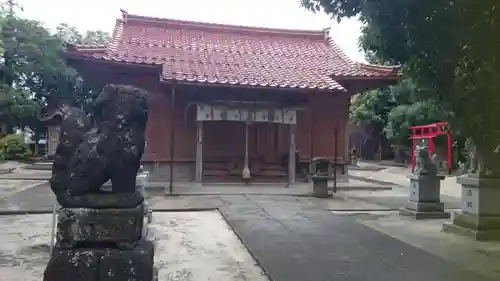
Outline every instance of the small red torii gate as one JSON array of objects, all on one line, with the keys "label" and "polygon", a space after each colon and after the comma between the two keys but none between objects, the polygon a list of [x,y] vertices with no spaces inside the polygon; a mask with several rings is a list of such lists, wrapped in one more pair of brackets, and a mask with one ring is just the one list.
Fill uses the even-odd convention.
[{"label": "small red torii gate", "polygon": [[447,122],[436,122],[431,124],[415,126],[410,126],[412,133],[410,137],[412,140],[412,167],[414,170],[416,163],[415,155],[416,145],[416,141],[420,139],[421,140],[427,140],[429,143],[429,152],[431,157],[434,150],[433,138],[442,135],[447,135],[447,151],[448,171],[451,175],[452,165],[452,147],[451,138]]}]

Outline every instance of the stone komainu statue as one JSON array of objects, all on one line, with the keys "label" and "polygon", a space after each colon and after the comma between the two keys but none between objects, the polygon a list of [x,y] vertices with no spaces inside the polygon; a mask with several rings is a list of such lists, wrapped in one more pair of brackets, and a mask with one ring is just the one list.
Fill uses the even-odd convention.
[{"label": "stone komainu statue", "polygon": [[[136,177],[145,145],[145,130],[148,117],[146,93],[136,88],[122,85],[106,85],[94,103],[92,116],[88,116],[79,109],[67,106],[59,110],[62,120],[60,142],[56,150],[51,181],[51,186],[62,208],[58,210],[56,240],[51,252],[51,256],[44,272],[44,281],[83,280],[119,281],[126,280],[146,281],[157,280],[154,259],[155,246],[154,233],[150,232],[145,217],[147,209],[142,192],[136,188]],[[112,184],[111,189],[102,187],[109,179]]]},{"label": "stone komainu statue", "polygon": [[429,175],[437,175],[437,169],[436,165],[431,159],[429,155],[429,151],[427,147],[423,146],[418,146],[415,153],[416,157],[416,165],[414,170],[414,174]]},{"label": "stone komainu statue", "polygon": [[[68,107],[63,110],[59,143],[56,150],[50,183],[51,188],[62,206],[81,207],[97,207],[88,205],[99,204],[92,198],[85,199],[85,196],[92,194],[102,194],[101,187],[110,179],[113,187],[110,195],[121,194],[127,196],[136,192],[136,178],[145,145],[145,139],[144,134],[148,118],[147,93],[142,90],[130,86],[120,85],[106,85],[93,104],[92,119],[79,109]],[[140,196],[136,196],[134,204],[142,203],[137,201]],[[114,198],[118,201],[115,196],[109,198],[108,202]]]}]

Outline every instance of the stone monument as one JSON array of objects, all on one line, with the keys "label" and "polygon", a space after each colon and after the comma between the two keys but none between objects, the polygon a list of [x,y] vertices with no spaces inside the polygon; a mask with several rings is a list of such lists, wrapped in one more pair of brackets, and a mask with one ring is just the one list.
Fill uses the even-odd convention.
[{"label": "stone monument", "polygon": [[416,150],[416,165],[412,174],[408,176],[410,181],[409,192],[409,201],[405,207],[405,208],[400,209],[400,214],[406,216],[411,216],[417,219],[446,218],[450,216],[448,212],[444,212],[444,205],[440,200],[440,183],[445,177],[437,175],[437,168],[435,163],[431,160],[427,146],[418,146]]},{"label": "stone monument", "polygon": [[[462,185],[461,206],[461,210],[452,214],[452,222],[444,222],[443,231],[450,232],[470,237],[476,240],[500,240],[500,171],[493,169],[486,169],[478,157],[475,146],[473,144],[469,150],[467,169],[467,173],[457,178],[457,182]],[[498,151],[494,151],[490,154],[497,156],[498,158]]]},{"label": "stone monument", "polygon": [[[60,140],[55,153],[50,184],[60,206],[57,227],[56,242],[51,252],[51,256],[44,273],[44,281],[61,281],[65,280],[84,281],[121,281],[125,280],[150,281],[155,279],[154,256],[154,240],[147,228],[145,204],[142,192],[136,188],[136,177],[144,149],[145,139],[144,134],[148,117],[147,93],[139,89],[123,85],[106,85],[95,101],[92,117],[77,108],[69,107],[63,111],[61,125]],[[111,188],[102,188],[109,179],[111,183]]]}]

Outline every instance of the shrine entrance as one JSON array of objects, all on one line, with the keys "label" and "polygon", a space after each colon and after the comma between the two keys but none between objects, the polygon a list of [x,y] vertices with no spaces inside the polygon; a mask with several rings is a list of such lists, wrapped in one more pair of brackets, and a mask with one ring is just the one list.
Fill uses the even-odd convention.
[{"label": "shrine entrance", "polygon": [[452,170],[452,148],[451,137],[447,122],[438,122],[425,125],[413,126],[410,127],[412,133],[410,137],[412,140],[412,171],[415,167],[416,163],[415,152],[417,145],[424,145],[428,146],[429,150],[429,157],[433,158],[432,157],[435,147],[433,139],[438,136],[443,135],[447,135],[447,163],[448,173],[451,174]]},{"label": "shrine entrance", "polygon": [[[297,120],[296,108],[281,107],[277,104],[248,102],[225,102],[209,104],[197,104],[196,120],[197,124],[196,163],[195,179],[198,183],[214,178],[220,179],[233,179],[245,181],[280,179],[281,178],[288,177],[288,187],[295,182],[296,153],[295,138],[295,127]],[[287,158],[286,164],[281,161],[284,154]]]}]

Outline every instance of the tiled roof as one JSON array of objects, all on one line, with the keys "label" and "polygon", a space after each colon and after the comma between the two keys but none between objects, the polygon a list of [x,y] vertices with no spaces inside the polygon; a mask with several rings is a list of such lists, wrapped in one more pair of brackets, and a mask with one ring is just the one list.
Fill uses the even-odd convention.
[{"label": "tiled roof", "polygon": [[335,79],[353,77],[366,77],[383,79],[396,76],[395,68],[359,64],[350,60],[328,36],[328,30],[314,31],[271,29],[223,25],[155,18],[132,15],[123,11],[123,19],[117,19],[111,42],[106,46],[75,46],[67,52],[71,55],[83,56],[88,58],[138,64],[162,65],[162,79],[166,81],[172,80],[197,82],[275,87],[346,90]]}]

